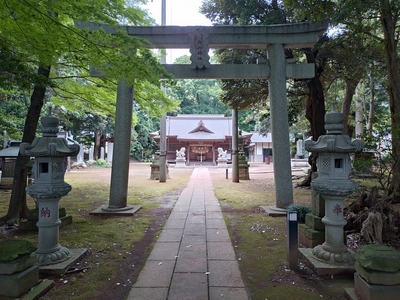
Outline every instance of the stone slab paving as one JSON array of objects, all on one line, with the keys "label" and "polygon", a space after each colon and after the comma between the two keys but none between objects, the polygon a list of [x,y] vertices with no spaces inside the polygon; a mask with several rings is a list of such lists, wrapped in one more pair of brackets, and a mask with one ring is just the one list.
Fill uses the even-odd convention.
[{"label": "stone slab paving", "polygon": [[245,300],[249,299],[241,276],[236,258],[223,217],[220,205],[214,193],[212,182],[207,168],[195,168],[188,183],[187,187],[183,190],[160,235],[149,257],[136,282],[128,295],[127,300],[183,300],[187,299],[194,300],[213,300],[218,299]]}]

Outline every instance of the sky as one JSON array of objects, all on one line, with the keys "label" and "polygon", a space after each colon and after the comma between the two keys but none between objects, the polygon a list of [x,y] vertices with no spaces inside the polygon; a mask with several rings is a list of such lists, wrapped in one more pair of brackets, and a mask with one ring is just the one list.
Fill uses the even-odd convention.
[{"label": "sky", "polygon": [[[211,26],[211,21],[209,20],[203,15],[199,13],[199,7],[201,6],[202,0],[166,0],[166,25],[189,26],[194,26],[198,25],[203,26]],[[162,0],[148,0],[148,4],[143,7],[148,10],[150,14],[150,16],[156,20],[157,24],[161,25],[161,12]],[[166,62],[169,64],[173,63],[176,58],[183,55],[189,55],[189,50],[173,49],[167,50]]]}]

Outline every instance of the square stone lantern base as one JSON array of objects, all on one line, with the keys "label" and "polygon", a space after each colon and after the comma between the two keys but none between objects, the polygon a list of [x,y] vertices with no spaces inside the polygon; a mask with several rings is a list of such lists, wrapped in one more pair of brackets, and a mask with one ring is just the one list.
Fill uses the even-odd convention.
[{"label": "square stone lantern base", "polygon": [[33,286],[37,284],[39,280],[39,271],[38,266],[34,265],[22,271],[11,274],[0,274],[0,299],[3,295],[3,297],[17,298],[29,290]]},{"label": "square stone lantern base", "polygon": [[275,206],[260,206],[260,207],[268,216],[273,217],[286,217],[287,215],[287,210],[285,209],[279,208]]},{"label": "square stone lantern base", "polygon": [[389,285],[391,286],[385,285],[371,284],[364,280],[358,273],[354,273],[354,288],[349,288],[345,289],[346,297],[353,300],[395,300],[399,299],[400,291],[400,285]]},{"label": "square stone lantern base", "polygon": [[89,213],[91,215],[113,215],[118,216],[116,215],[123,216],[133,216],[137,211],[141,209],[141,206],[139,205],[130,205],[125,208],[127,209],[115,210],[107,210],[108,205],[104,205],[94,210]]},{"label": "square stone lantern base", "polygon": [[78,248],[80,249],[67,249],[70,251],[71,255],[67,260],[61,262],[48,265],[44,265],[40,266],[39,271],[42,274],[53,274],[60,275],[64,274],[69,267],[74,263],[83,257],[87,253],[87,249],[83,248]]},{"label": "square stone lantern base", "polygon": [[336,264],[330,264],[321,260],[317,259],[312,252],[313,249],[309,248],[299,248],[299,253],[300,257],[304,259],[306,265],[311,269],[319,276],[341,275],[344,274],[355,274],[355,269],[354,265],[342,264],[344,265]]}]

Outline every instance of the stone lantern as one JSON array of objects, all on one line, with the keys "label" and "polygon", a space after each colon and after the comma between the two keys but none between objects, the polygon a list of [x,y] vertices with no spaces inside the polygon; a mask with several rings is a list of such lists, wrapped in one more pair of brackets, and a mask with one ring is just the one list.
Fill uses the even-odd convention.
[{"label": "stone lantern", "polygon": [[318,141],[305,141],[305,147],[307,150],[318,154],[317,163],[318,173],[318,177],[310,183],[312,188],[321,194],[325,200],[325,215],[322,220],[325,226],[325,242],[313,248],[312,253],[316,258],[330,264],[341,265],[352,265],[354,262],[354,253],[348,249],[344,243],[344,237],[343,228],[346,223],[343,214],[343,202],[346,197],[356,190],[357,184],[349,178],[351,170],[351,164],[349,153],[361,152],[363,148],[363,142],[359,140],[350,141],[350,137],[341,133],[343,126],[343,114],[339,112],[333,111],[325,115],[325,127],[327,134],[319,137]]},{"label": "stone lantern", "polygon": [[61,222],[59,218],[59,202],[62,197],[68,194],[71,189],[70,185],[64,181],[64,175],[67,167],[66,160],[67,156],[75,156],[79,151],[80,146],[78,144],[68,145],[66,139],[57,137],[59,121],[56,117],[49,115],[41,119],[43,137],[35,137],[33,144],[23,143],[19,146],[21,154],[26,156],[35,157],[35,161],[32,170],[34,179],[34,183],[30,185],[26,188],[27,193],[37,201],[39,219],[37,223],[38,231],[38,248],[35,253],[37,257],[37,261],[39,265],[47,265],[61,262],[68,259],[71,254],[69,250],[59,244],[59,227]]}]

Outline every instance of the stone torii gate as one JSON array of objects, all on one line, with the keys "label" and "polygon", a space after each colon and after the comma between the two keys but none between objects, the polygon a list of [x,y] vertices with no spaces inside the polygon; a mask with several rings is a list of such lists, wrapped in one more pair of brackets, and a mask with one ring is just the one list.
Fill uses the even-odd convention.
[{"label": "stone torii gate", "polygon": [[[117,28],[95,23],[78,23],[79,28],[88,28],[92,31],[102,29],[109,33],[114,33],[118,30],[125,30],[129,35],[149,41],[152,48],[161,49],[190,49],[191,57],[191,65],[164,65],[165,69],[177,79],[268,79],[271,115],[272,143],[274,156],[275,204],[270,213],[286,213],[286,208],[293,203],[288,116],[287,110],[286,79],[304,79],[314,77],[315,64],[297,63],[293,60],[285,60],[284,49],[308,48],[312,47],[326,30],[327,26],[326,22],[312,24],[302,23],[262,26],[121,26]],[[210,64],[208,55],[209,49],[267,49],[268,60],[254,64],[236,64],[222,65]],[[110,203],[114,202],[112,195],[117,199],[111,206],[125,208],[128,179],[128,171],[122,176],[116,176],[120,182],[113,184],[113,175],[111,180]],[[124,158],[127,165],[129,161],[129,152],[122,152],[127,146],[117,145],[117,133],[122,131],[116,128],[114,157]],[[126,101],[116,104],[125,106],[124,111],[128,111],[133,99],[131,95],[131,101]],[[132,87],[126,86],[126,93],[122,88],[118,88],[118,93],[132,94]],[[130,119],[119,121],[125,123],[121,128],[123,129],[130,128]],[[103,74],[94,72],[92,76],[100,76]],[[119,116],[117,114],[116,118],[117,128]],[[118,201],[118,192],[122,195]],[[112,159],[115,165],[116,160]]]}]

